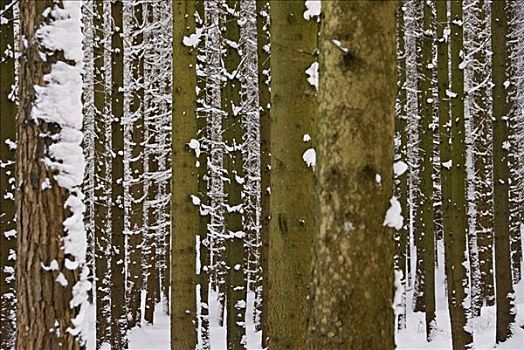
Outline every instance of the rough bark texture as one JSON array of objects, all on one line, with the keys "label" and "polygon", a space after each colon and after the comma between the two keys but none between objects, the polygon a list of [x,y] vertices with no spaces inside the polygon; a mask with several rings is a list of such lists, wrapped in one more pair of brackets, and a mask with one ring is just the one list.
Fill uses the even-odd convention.
[{"label": "rough bark texture", "polygon": [[[67,256],[63,251],[64,220],[70,213],[65,208],[65,202],[69,195],[68,191],[58,185],[53,178],[53,172],[48,169],[42,159],[48,155],[48,148],[53,142],[52,136],[61,131],[58,124],[40,121],[36,123],[32,118],[32,111],[36,96],[33,85],[45,86],[43,76],[51,71],[51,62],[64,60],[61,52],[47,52],[47,61],[43,61],[39,51],[44,51],[35,36],[35,32],[45,19],[42,14],[45,9],[53,5],[53,1],[40,1],[20,0],[21,30],[28,44],[21,57],[19,85],[20,107],[17,122],[17,147],[16,158],[17,190],[16,194],[17,226],[16,288],[18,301],[17,318],[17,349],[31,350],[48,349],[80,349],[79,343],[66,329],[71,326],[71,319],[76,316],[77,310],[69,308],[69,302],[72,297],[72,287],[78,279],[78,271],[65,268],[64,263]],[[59,268],[53,271],[43,269],[42,265],[49,265],[52,260],[57,260]],[[59,273],[63,273],[68,284],[65,288],[56,281]],[[48,178],[52,186],[42,191],[42,184]]]},{"label": "rough bark texture", "polygon": [[182,43],[184,36],[189,36],[195,32],[195,3],[187,1],[173,1],[173,123],[172,152],[173,156],[172,169],[173,176],[172,189],[172,252],[171,327],[171,349],[195,349],[197,340],[196,333],[196,306],[195,293],[196,277],[195,272],[196,266],[195,255],[196,237],[199,220],[199,213],[198,206],[193,205],[190,196],[198,193],[198,170],[195,165],[196,159],[194,153],[188,146],[189,140],[197,138],[196,97],[196,49],[186,46]]},{"label": "rough bark texture", "polygon": [[[0,349],[10,349],[14,348],[15,332],[15,316],[14,265],[11,254],[16,248],[16,239],[15,235],[16,223],[15,219],[16,211],[14,199],[15,193],[15,149],[10,146],[16,142],[16,121],[17,107],[14,100],[15,68],[14,45],[13,10],[11,6],[2,16],[9,21],[0,25],[0,68],[1,72],[0,85],[0,208]],[[1,0],[0,5],[0,11],[12,2],[8,0]]]},{"label": "rough bark texture", "polygon": [[226,243],[226,260],[228,268],[226,278],[227,344],[228,350],[244,349],[243,339],[245,335],[246,280],[243,241],[245,233],[243,232],[242,187],[243,172],[242,157],[242,138],[243,130],[239,112],[235,112],[235,108],[241,105],[240,82],[238,74],[240,62],[240,55],[238,49],[229,43],[239,43],[240,35],[240,28],[237,22],[239,17],[240,3],[236,0],[229,0],[225,2],[230,10],[235,10],[235,15],[228,14],[222,24],[223,30],[222,37],[225,41],[222,46],[225,47],[224,67],[228,74],[235,75],[228,78],[222,89],[223,131],[223,140],[227,150],[224,155],[224,165],[225,173],[228,179],[224,184],[224,191],[227,195],[227,209],[224,215],[225,226],[228,237]]},{"label": "rough bark texture", "polygon": [[510,248],[509,215],[509,183],[510,171],[508,165],[508,116],[509,112],[507,94],[504,84],[507,80],[508,56],[507,44],[508,25],[506,11],[506,0],[492,2],[491,8],[492,12],[492,48],[493,54],[492,58],[493,100],[493,132],[494,200],[495,282],[496,307],[497,311],[496,338],[497,343],[502,342],[512,335],[511,326],[515,319],[513,306],[514,302],[514,293],[512,283]]},{"label": "rough bark texture", "polygon": [[[452,328],[452,340],[454,349],[471,348],[473,339],[470,331],[465,328],[469,315],[469,308],[465,301],[468,295],[469,283],[466,267],[467,263],[466,255],[468,230],[466,210],[465,135],[464,100],[464,73],[461,67],[464,45],[463,46],[462,1],[453,0],[450,5],[451,20],[450,55],[451,81],[450,97],[451,155],[440,160],[444,163],[451,159],[450,179],[448,183],[451,197],[451,203],[444,215],[449,217],[449,229],[444,233],[445,245],[446,274],[448,289],[448,302]],[[444,173],[449,170],[443,169]]]},{"label": "rough bark texture", "polygon": [[433,121],[433,98],[432,71],[433,19],[431,3],[425,1],[422,5],[423,19],[422,33],[418,39],[420,48],[418,58],[418,104],[420,120],[419,125],[420,144],[418,149],[420,160],[420,201],[416,208],[418,212],[414,228],[417,245],[417,261],[420,261],[420,270],[416,272],[419,283],[415,285],[421,287],[416,302],[421,304],[414,310],[425,312],[426,330],[427,341],[432,341],[432,330],[435,326],[435,245],[433,199],[433,132],[430,126]]},{"label": "rough bark texture", "polygon": [[261,315],[260,326],[262,330],[262,346],[267,347],[268,313],[268,305],[267,301],[268,287],[268,262],[270,211],[270,185],[271,178],[270,167],[271,163],[270,148],[271,137],[270,130],[270,100],[269,81],[270,56],[269,51],[269,23],[268,19],[269,13],[268,1],[256,1],[257,27],[257,44],[258,66],[259,103],[260,119],[260,165],[261,183],[260,212],[260,239],[261,243],[260,250],[260,261],[262,274],[261,281],[262,290],[258,292],[261,299],[261,304],[260,309]]},{"label": "rough bark texture", "polygon": [[315,138],[316,94],[315,88],[308,84],[305,72],[316,59],[315,54],[317,46],[317,20],[307,21],[303,19],[304,3],[300,1],[272,1],[270,5],[272,54],[270,63],[272,75],[271,90],[271,195],[270,199],[271,217],[269,237],[268,284],[267,304],[268,302],[268,344],[271,349],[305,349],[307,331],[309,283],[312,239],[315,228],[315,215],[314,174],[313,169],[308,167],[302,158],[305,151],[312,147],[311,142],[303,142],[304,135],[308,134]]},{"label": "rough bark texture", "polygon": [[[320,39],[320,72],[318,169],[319,229],[314,239],[313,287],[309,345],[311,349],[394,349],[394,322],[392,304],[393,294],[393,262],[394,246],[392,229],[384,225],[384,218],[393,192],[392,173],[394,122],[394,104],[396,92],[395,15],[397,3],[393,2],[327,2],[323,3],[323,20]],[[340,40],[340,46],[333,43],[334,38]]]}]

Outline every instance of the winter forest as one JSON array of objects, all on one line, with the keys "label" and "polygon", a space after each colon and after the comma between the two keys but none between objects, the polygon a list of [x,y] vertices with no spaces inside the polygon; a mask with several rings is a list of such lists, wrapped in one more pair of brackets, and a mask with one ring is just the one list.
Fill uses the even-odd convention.
[{"label": "winter forest", "polygon": [[286,0],[0,0],[0,350],[101,350],[105,349],[180,350],[246,350],[524,349],[524,270],[524,1],[516,0]]}]

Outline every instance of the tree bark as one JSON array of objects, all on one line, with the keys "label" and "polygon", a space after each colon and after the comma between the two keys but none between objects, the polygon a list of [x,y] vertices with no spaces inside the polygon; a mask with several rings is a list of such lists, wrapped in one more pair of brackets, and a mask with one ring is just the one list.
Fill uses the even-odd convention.
[{"label": "tree bark", "polygon": [[394,250],[393,233],[384,220],[393,194],[393,172],[394,103],[396,92],[395,15],[397,3],[393,2],[327,2],[323,3],[323,19],[320,38],[320,81],[318,129],[319,133],[318,170],[319,228],[314,238],[313,286],[309,341],[309,349],[394,349],[394,318],[392,306],[394,285],[393,276],[393,260]]},{"label": "tree bark", "polygon": [[192,203],[190,196],[198,193],[198,170],[195,165],[196,158],[187,144],[193,139],[197,139],[196,96],[196,49],[183,45],[183,38],[195,33],[195,3],[191,1],[173,1],[173,115],[172,126],[173,130],[172,147],[173,160],[172,165],[172,248],[171,327],[171,349],[194,349],[197,343],[196,330],[196,310],[195,289],[197,281],[195,273],[196,267],[195,253],[197,228],[199,224],[199,208]]},{"label": "tree bark", "polygon": [[15,183],[15,148],[11,147],[16,143],[16,124],[17,106],[14,99],[15,93],[14,89],[15,79],[15,38],[13,22],[14,20],[12,7],[6,8],[12,2],[8,0],[1,0],[0,7],[2,11],[7,8],[2,16],[8,22],[0,24],[0,68],[2,72],[0,82],[0,191],[0,349],[13,349],[15,341],[15,321],[16,305],[14,282],[14,264],[11,257],[16,248],[16,209],[14,200],[16,188]]},{"label": "tree bark", "polygon": [[433,195],[433,133],[430,127],[433,121],[433,106],[432,65],[433,54],[432,50],[433,42],[433,21],[431,2],[422,2],[423,21],[422,32],[419,38],[420,42],[420,49],[418,59],[418,91],[418,104],[420,119],[419,125],[420,145],[418,150],[420,159],[420,201],[417,206],[416,225],[415,230],[417,245],[421,245],[416,251],[421,255],[416,257],[420,264],[421,271],[417,271],[417,278],[420,282],[420,297],[416,300],[422,304],[416,309],[425,312],[426,330],[426,337],[429,342],[433,339],[432,331],[435,326],[435,247]]},{"label": "tree bark", "polygon": [[256,1],[257,27],[257,44],[258,66],[259,103],[260,119],[260,168],[261,179],[260,210],[260,239],[261,243],[260,250],[260,262],[262,274],[261,289],[257,294],[257,299],[261,299],[259,308],[261,317],[260,324],[262,332],[262,346],[267,347],[268,315],[268,307],[267,298],[269,286],[268,285],[268,261],[269,239],[270,211],[270,188],[271,174],[270,170],[271,160],[271,155],[270,145],[271,141],[270,122],[270,101],[271,97],[269,87],[270,50],[269,29],[269,5],[267,1]]},{"label": "tree bark", "polygon": [[[24,47],[20,62],[19,92],[20,104],[17,122],[16,176],[17,180],[16,205],[17,211],[17,250],[16,271],[17,311],[17,349],[31,350],[48,349],[81,349],[80,343],[68,330],[78,312],[78,308],[71,308],[69,303],[73,295],[72,290],[79,278],[78,270],[66,268],[66,260],[76,261],[64,248],[65,233],[64,220],[72,214],[66,202],[72,195],[66,188],[60,186],[55,177],[56,171],[48,167],[44,161],[45,158],[56,161],[50,153],[50,147],[60,141],[62,126],[56,122],[47,122],[43,119],[35,120],[33,115],[37,99],[50,98],[45,95],[38,95],[35,86],[43,87],[50,83],[43,77],[52,71],[52,62],[59,62],[70,67],[75,65],[74,60],[67,60],[62,51],[56,51],[46,46],[37,38],[36,33],[40,26],[61,20],[53,17],[51,12],[45,18],[43,12],[49,8],[63,7],[62,2],[20,0],[21,30],[27,43]],[[58,105],[56,113],[64,113]]]},{"label": "tree bark", "polygon": [[94,78],[95,134],[95,179],[96,179],[94,212],[95,242],[95,269],[96,303],[96,331],[97,337],[96,341],[97,349],[110,342],[111,326],[111,312],[109,283],[110,277],[110,233],[108,229],[110,189],[108,176],[109,164],[108,147],[106,135],[108,113],[107,108],[109,97],[107,96],[105,63],[106,49],[106,35],[104,9],[104,0],[97,0],[94,4],[93,24],[94,28]]},{"label": "tree bark", "polygon": [[246,293],[247,291],[243,241],[245,234],[243,227],[242,181],[243,177],[242,146],[243,131],[241,117],[235,109],[241,105],[239,72],[240,56],[238,49],[230,43],[238,44],[240,37],[240,28],[237,22],[239,18],[240,5],[237,0],[226,0],[229,10],[234,10],[235,16],[229,12],[224,18],[225,22],[220,25],[226,30],[222,33],[223,45],[225,49],[224,68],[228,75],[233,74],[222,87],[223,135],[223,140],[227,151],[224,154],[224,170],[228,180],[224,184],[224,192],[227,196],[224,220],[227,235],[226,244],[226,261],[228,269],[226,277],[227,343],[227,350],[244,349]]},{"label": "tree bark", "polygon": [[492,60],[492,75],[493,83],[492,87],[493,105],[493,161],[494,201],[495,281],[496,311],[497,316],[496,327],[496,343],[503,342],[513,335],[511,327],[515,320],[514,307],[514,293],[512,283],[510,248],[509,215],[509,183],[510,173],[508,165],[508,123],[509,111],[507,91],[504,85],[507,80],[508,56],[507,40],[508,26],[505,0],[491,2],[492,49],[493,53]]},{"label": "tree bark", "polygon": [[450,179],[448,183],[451,197],[451,202],[444,215],[449,217],[449,229],[444,233],[445,245],[446,274],[448,289],[448,303],[451,321],[453,349],[471,348],[473,340],[467,324],[470,312],[469,308],[465,302],[470,287],[466,268],[467,264],[466,254],[468,230],[466,210],[465,136],[464,99],[464,73],[461,67],[464,58],[462,1],[452,0],[450,6],[451,31],[450,44],[451,88],[448,94],[450,98],[451,152],[450,157],[442,158],[442,162],[450,162]]},{"label": "tree bark", "polygon": [[303,142],[306,133],[315,140],[315,123],[317,100],[315,88],[309,85],[305,71],[316,61],[318,26],[316,20],[306,21],[303,17],[304,3],[300,1],[270,1],[271,33],[271,59],[270,63],[272,75],[271,88],[271,192],[270,203],[272,219],[270,223],[268,261],[268,292],[266,302],[268,306],[268,344],[271,349],[304,349],[306,345],[309,304],[308,300],[312,237],[315,230],[315,213],[314,174],[313,169],[309,168],[302,158],[305,151],[312,148],[312,142]]}]

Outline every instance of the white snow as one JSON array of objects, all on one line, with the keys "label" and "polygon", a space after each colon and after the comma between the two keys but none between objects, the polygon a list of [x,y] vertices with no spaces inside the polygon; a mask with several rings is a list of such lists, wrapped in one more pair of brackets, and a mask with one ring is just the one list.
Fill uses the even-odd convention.
[{"label": "white snow", "polygon": [[447,169],[451,169],[452,165],[452,161],[451,159],[447,161],[442,163],[442,166],[446,168]]},{"label": "white snow", "polygon": [[403,226],[403,217],[401,213],[401,206],[399,202],[394,195],[390,200],[390,207],[387,211],[383,225],[395,228],[396,230],[400,230]]},{"label": "white snow", "polygon": [[191,198],[193,205],[197,206],[201,204],[201,202],[200,198],[194,195],[191,195]]},{"label": "white snow", "polygon": [[305,142],[306,143],[311,141],[311,137],[310,135],[306,133],[307,134],[304,134],[303,138],[303,142]]},{"label": "white snow", "polygon": [[192,47],[196,48],[198,45],[200,41],[202,34],[203,29],[201,28],[197,28],[196,31],[196,33],[190,34],[190,37],[184,36],[183,41],[183,43],[185,46]]},{"label": "white snow", "polygon": [[317,17],[318,21],[321,13],[321,0],[306,0],[305,3],[306,10],[305,10],[303,15],[305,20],[309,20],[315,17]]},{"label": "white snow", "polygon": [[394,163],[393,168],[395,177],[397,177],[402,175],[408,170],[408,166],[405,162],[400,160]]},{"label": "white snow", "polygon": [[307,80],[310,85],[314,87],[318,92],[319,80],[319,74],[318,70],[319,66],[318,62],[313,62],[310,66],[305,72],[308,76]]},{"label": "white snow", "polygon": [[303,155],[303,159],[307,165],[309,167],[310,167],[314,168],[316,164],[316,153],[315,149],[311,148],[310,148],[306,150]]}]

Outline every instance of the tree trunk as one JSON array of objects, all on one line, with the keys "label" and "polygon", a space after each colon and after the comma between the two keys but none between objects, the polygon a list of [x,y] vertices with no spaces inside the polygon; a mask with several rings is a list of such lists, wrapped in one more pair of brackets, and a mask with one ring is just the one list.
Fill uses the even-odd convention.
[{"label": "tree trunk", "polygon": [[16,124],[17,106],[15,102],[15,93],[14,89],[15,81],[15,58],[14,54],[15,46],[13,7],[6,8],[12,2],[8,0],[1,0],[0,9],[6,9],[2,16],[8,22],[0,24],[0,68],[2,73],[0,81],[0,190],[0,348],[8,350],[14,348],[15,334],[15,323],[16,303],[14,285],[14,264],[12,260],[12,253],[16,248],[16,209],[14,200],[16,188],[15,183],[15,150],[13,146],[16,142]]},{"label": "tree trunk", "polygon": [[261,289],[257,293],[257,300],[260,300],[257,307],[260,311],[260,325],[262,332],[262,346],[267,348],[268,314],[268,305],[267,301],[268,289],[268,263],[270,212],[270,184],[271,178],[270,167],[271,163],[270,148],[271,137],[270,128],[270,111],[269,70],[270,66],[269,37],[269,5],[267,1],[256,1],[257,27],[257,44],[258,66],[259,105],[260,117],[260,169],[261,179],[260,210],[260,239],[261,243],[260,250],[260,266],[262,273]]},{"label": "tree trunk", "polygon": [[480,300],[491,306],[495,303],[494,293],[493,266],[493,208],[492,157],[490,143],[492,123],[489,114],[489,85],[484,81],[490,77],[489,68],[486,68],[488,51],[483,40],[487,40],[490,34],[486,22],[489,18],[486,12],[487,5],[484,0],[480,0],[474,9],[474,14],[479,25],[473,29],[474,31],[471,35],[475,37],[476,50],[473,56],[475,68],[473,79],[473,86],[481,86],[478,90],[470,94],[473,106],[472,112],[473,127],[476,132],[475,139],[475,171],[476,177],[475,202],[477,215],[475,219],[480,272]]},{"label": "tree trunk", "polygon": [[505,84],[507,80],[508,56],[507,42],[508,26],[505,0],[492,2],[491,8],[492,48],[493,53],[492,60],[493,130],[494,202],[495,280],[496,312],[497,316],[496,327],[496,343],[503,342],[512,335],[511,327],[515,320],[514,295],[512,280],[510,249],[509,214],[509,181],[510,173],[508,165],[508,117],[509,109]]},{"label": "tree trunk", "polygon": [[[199,238],[199,248],[200,268],[197,272],[199,275],[198,283],[200,286],[200,321],[199,325],[201,344],[198,345],[205,349],[209,349],[209,320],[210,311],[209,292],[210,276],[209,272],[210,262],[210,239],[208,225],[210,224],[209,215],[210,200],[208,194],[208,177],[209,172],[208,161],[210,145],[207,132],[208,116],[209,110],[206,104],[207,94],[206,84],[208,77],[203,73],[207,70],[206,53],[206,40],[201,40],[198,46],[198,53],[197,72],[202,73],[197,75],[197,83],[199,94],[197,100],[197,139],[199,140],[200,152],[198,156],[199,167],[198,168],[198,198],[200,199],[199,210],[199,226],[198,230]],[[195,5],[200,21],[195,24],[200,28],[205,28],[205,5],[203,0],[197,0]]]},{"label": "tree trunk", "polygon": [[451,34],[450,40],[451,90],[447,94],[450,99],[451,154],[441,159],[443,163],[448,162],[450,179],[448,183],[451,198],[451,202],[444,215],[449,217],[449,226],[444,235],[446,262],[447,268],[446,273],[448,289],[448,301],[451,321],[453,348],[458,349],[471,348],[473,340],[471,332],[466,327],[470,311],[465,301],[468,295],[469,285],[466,254],[468,230],[466,208],[465,139],[464,96],[464,73],[461,65],[463,61],[463,25],[462,2],[454,0],[450,4]]},{"label": "tree trunk", "polygon": [[197,343],[196,330],[196,312],[195,287],[197,282],[195,272],[196,268],[195,251],[197,230],[199,226],[199,208],[192,203],[191,196],[198,193],[198,170],[195,165],[196,160],[192,150],[188,145],[192,139],[197,139],[196,96],[196,49],[183,45],[183,38],[195,33],[195,3],[188,1],[173,1],[173,89],[172,152],[173,156],[172,165],[172,251],[171,327],[171,349],[194,349]]},{"label": "tree trunk", "polygon": [[308,300],[312,237],[315,230],[315,218],[314,171],[303,161],[303,154],[309,149],[308,154],[314,152],[311,141],[304,142],[305,135],[315,138],[315,123],[317,100],[315,88],[308,83],[305,71],[316,61],[317,37],[317,23],[315,19],[308,21],[303,18],[304,3],[300,1],[274,1],[270,3],[272,56],[271,63],[272,80],[271,85],[271,190],[270,204],[272,220],[270,224],[268,262],[268,281],[269,287],[266,302],[268,306],[268,346],[273,349],[304,349],[306,345],[309,304]]},{"label": "tree trunk", "polygon": [[[388,217],[394,206],[401,206],[395,199],[390,199],[393,193],[392,172],[394,124],[394,104],[396,91],[395,14],[397,4],[393,2],[325,2],[323,6],[323,19],[320,40],[320,71],[319,118],[318,123],[319,139],[318,166],[319,230],[314,238],[313,286],[309,341],[310,349],[394,349],[394,317],[392,307],[394,241]],[[400,230],[401,223],[394,223]]]},{"label": "tree trunk", "polygon": [[143,175],[144,169],[144,126],[143,109],[144,89],[142,79],[144,74],[143,45],[144,38],[142,31],[144,25],[143,4],[135,4],[132,9],[133,13],[130,31],[132,42],[131,69],[131,96],[130,113],[132,120],[130,172],[132,177],[132,182],[130,186],[131,210],[129,219],[130,235],[128,242],[129,258],[128,283],[129,287],[128,308],[129,315],[127,327],[131,328],[140,325],[141,319],[142,262],[142,249],[144,225],[144,199]]},{"label": "tree trunk", "polygon": [[111,190],[108,177],[109,164],[108,141],[106,137],[106,131],[108,123],[108,112],[107,108],[109,100],[107,95],[105,62],[107,33],[105,23],[109,19],[105,18],[104,0],[97,0],[94,5],[93,23],[94,29],[94,78],[95,134],[95,177],[96,181],[94,210],[95,246],[95,275],[96,297],[96,331],[97,337],[96,341],[97,349],[110,342],[111,329],[110,276],[110,264],[111,260],[110,249],[110,233],[108,229],[109,209],[109,203]]},{"label": "tree trunk", "polygon": [[431,65],[433,57],[432,47],[433,43],[433,26],[432,5],[428,1],[421,4],[423,8],[423,22],[422,33],[420,37],[420,49],[418,59],[418,91],[418,104],[420,119],[419,125],[420,145],[418,150],[420,159],[420,201],[417,206],[416,227],[417,244],[421,247],[416,251],[422,254],[416,258],[420,263],[421,270],[416,272],[420,274],[421,288],[421,295],[419,299],[423,304],[421,311],[425,312],[426,330],[427,341],[431,341],[433,336],[432,332],[435,327],[435,252],[433,198],[433,134],[431,127],[433,120],[433,99],[432,70]]},{"label": "tree trunk", "polygon": [[[66,90],[57,80],[56,66],[68,67],[68,78],[81,80],[79,66],[81,62],[55,38],[52,32],[48,32],[48,41],[58,47],[49,47],[37,38],[41,25],[56,26],[64,25],[64,21],[73,21],[77,26],[73,38],[80,38],[80,23],[72,19],[73,11],[80,11],[79,4],[68,4],[65,10],[63,2],[20,0],[21,30],[28,44],[21,55],[19,81],[20,105],[17,123],[16,177],[17,181],[16,205],[17,209],[17,249],[16,272],[17,310],[17,349],[31,350],[44,349],[80,349],[80,343],[68,328],[74,328],[72,321],[78,314],[79,308],[69,306],[73,296],[73,288],[79,280],[79,271],[74,265],[78,264],[81,269],[83,263],[81,255],[86,253],[71,251],[71,243],[85,244],[85,232],[63,222],[75,214],[82,223],[82,213],[78,213],[80,203],[74,203],[83,195],[77,191],[82,182],[68,178],[68,174],[58,168],[63,165],[66,169],[84,166],[75,161],[83,161],[80,144],[82,115],[80,96],[81,86],[70,85],[71,89]],[[73,103],[70,107],[57,103],[49,89],[61,92]],[[79,49],[82,43],[72,39],[68,47]],[[74,160],[65,157],[56,150],[68,151]],[[80,125],[74,122],[72,117],[79,117]],[[59,8],[61,12],[59,18],[54,10]],[[53,106],[53,113],[49,113],[49,105]],[[43,12],[51,9],[44,18]]]},{"label": "tree trunk", "polygon": [[[405,25],[404,10],[400,5],[397,10],[397,64],[398,88],[396,106],[395,133],[396,141],[396,153],[395,160],[398,167],[407,166],[408,162],[407,157],[408,137],[406,104],[407,106],[406,75],[406,44],[404,36]],[[402,228],[395,233],[396,250],[395,259],[395,268],[398,273],[401,273],[401,283],[403,292],[401,298],[397,313],[397,330],[406,328],[406,301],[407,273],[407,260],[409,241],[409,231],[406,219]],[[395,174],[395,194],[401,204],[401,213],[408,213],[408,196],[409,198],[407,170],[403,174]]]},{"label": "tree trunk", "polygon": [[112,30],[111,39],[111,75],[112,79],[111,94],[111,141],[112,145],[111,170],[112,185],[111,216],[111,303],[111,344],[113,348],[123,349],[127,347],[126,331],[127,327],[127,314],[125,304],[125,263],[124,220],[124,164],[123,160],[124,148],[123,118],[124,114],[123,77],[123,37],[121,36],[123,28],[123,4],[121,0],[117,0],[111,3]]},{"label": "tree trunk", "polygon": [[224,154],[224,170],[228,180],[224,184],[224,191],[227,195],[224,223],[228,237],[226,241],[226,262],[228,269],[226,277],[227,345],[228,350],[244,349],[246,293],[246,282],[243,241],[245,234],[243,227],[242,183],[243,178],[242,145],[243,130],[240,114],[235,110],[241,105],[239,72],[240,56],[238,49],[230,43],[238,44],[240,37],[240,28],[237,22],[239,18],[240,5],[237,0],[227,0],[226,5],[230,11],[234,11],[234,16],[229,12],[225,17],[225,21],[222,25],[225,30],[221,35],[224,42],[222,46],[225,47],[224,68],[228,75],[232,75],[222,87],[223,139],[227,151]]}]

